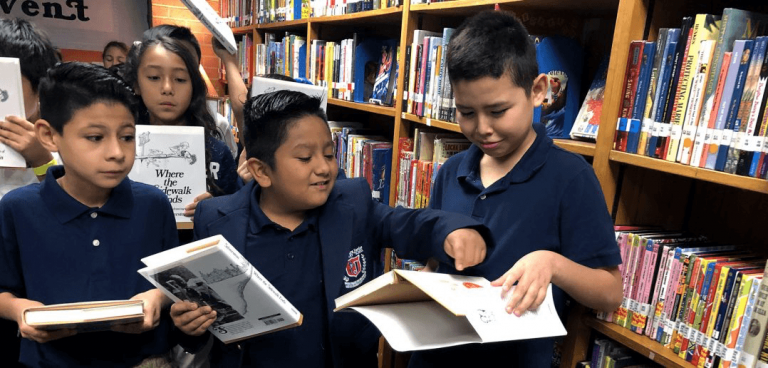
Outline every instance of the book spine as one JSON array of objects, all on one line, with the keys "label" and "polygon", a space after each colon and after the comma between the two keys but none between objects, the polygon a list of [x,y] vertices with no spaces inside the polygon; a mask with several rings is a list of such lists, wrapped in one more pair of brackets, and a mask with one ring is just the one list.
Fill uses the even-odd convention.
[{"label": "book spine", "polygon": [[734,360],[737,342],[742,323],[747,302],[754,277],[745,275],[742,279],[739,289],[732,319],[731,320],[725,342],[727,352],[724,358],[721,362],[720,368],[729,368]]},{"label": "book spine", "polygon": [[736,363],[739,368],[753,367],[754,363],[754,355],[744,353],[746,340],[749,334],[749,329],[752,324],[752,319],[755,314],[754,312],[757,301],[757,297],[760,291],[760,287],[762,283],[762,277],[753,279],[747,302],[745,309],[744,316],[735,347],[736,352],[732,360],[732,365]]},{"label": "book spine", "polygon": [[[766,333],[766,322],[768,322],[768,312],[766,302],[768,298],[768,286],[764,281],[761,281],[755,302],[752,318],[755,322],[750,321],[750,325],[758,327],[756,331],[750,331],[744,342],[742,358],[745,362],[745,366],[749,367],[753,366],[763,344]],[[763,280],[765,280],[768,273],[768,262],[763,275]],[[742,365],[740,361],[740,366]]]},{"label": "book spine", "polygon": [[668,28],[663,28],[659,30],[659,36],[655,44],[655,54],[650,74],[649,84],[646,99],[645,107],[643,112],[641,130],[637,146],[637,154],[646,155],[648,138],[651,133],[653,124],[652,114],[654,113],[661,68],[662,59],[667,41],[669,30]]},{"label": "book spine", "polygon": [[679,29],[672,29],[667,38],[672,40],[666,46],[664,52],[657,90],[657,93],[654,112],[652,117],[653,121],[653,126],[646,150],[646,155],[650,157],[658,157],[658,141],[662,139],[661,135],[663,131],[664,123],[664,118],[669,101],[670,84],[673,78],[672,71],[674,68],[674,56],[677,45],[677,38],[679,38]]},{"label": "book spine", "polygon": [[744,42],[744,48],[738,69],[733,91],[729,106],[726,107],[727,112],[724,116],[725,121],[723,131],[721,138],[721,145],[719,146],[715,163],[715,170],[724,172],[730,147],[735,144],[738,134],[734,134],[740,129],[739,123],[736,118],[738,114],[740,104],[746,79],[751,61],[752,55],[751,51],[755,45],[754,40],[748,40]]},{"label": "book spine", "polygon": [[653,157],[663,159],[666,153],[666,149],[671,132],[671,123],[672,115],[675,109],[678,86],[682,75],[681,69],[686,59],[693,21],[692,17],[684,17],[682,23],[681,29],[674,55],[671,73],[671,82],[669,86],[664,114],[661,119],[663,122],[659,129],[659,137]]},{"label": "book spine", "polygon": [[645,42],[642,51],[641,65],[638,75],[636,91],[631,115],[632,121],[628,138],[627,147],[626,151],[629,153],[637,153],[642,127],[643,117],[650,88],[651,77],[656,50],[656,44],[652,42]]},{"label": "book spine", "polygon": [[730,64],[731,52],[727,52],[723,57],[722,62],[722,70],[717,74],[720,80],[716,82],[715,92],[710,106],[704,105],[702,107],[706,112],[706,116],[702,114],[699,125],[699,129],[706,129],[702,140],[697,139],[694,143],[694,147],[691,165],[697,167],[705,167],[708,154],[709,148],[714,138],[714,131],[716,120],[717,111],[721,102],[725,81]]},{"label": "book spine", "polygon": [[696,136],[698,131],[697,126],[701,109],[702,95],[704,91],[708,69],[711,59],[711,52],[715,42],[711,40],[703,40],[700,45],[697,61],[696,68],[693,73],[686,113],[682,124],[683,129],[676,160],[681,163],[687,165],[689,164],[693,146],[694,139],[701,138]]},{"label": "book spine", "polygon": [[[635,96],[637,92],[637,84],[642,60],[644,41],[632,41],[629,49],[629,53],[625,75],[624,86],[624,92],[622,96],[622,101],[620,114],[620,118],[631,118],[631,114],[635,100]],[[616,130],[615,143],[614,149],[619,151],[626,152],[628,133],[625,122],[623,126]]]},{"label": "book spine", "polygon": [[[703,150],[702,155],[702,162],[700,166],[710,169],[714,169],[715,164],[719,147],[722,143],[723,131],[725,127],[725,116],[732,97],[738,72],[739,62],[741,55],[741,51],[735,46],[733,51],[724,56],[723,63],[723,68],[727,63],[727,73],[721,72],[720,77],[725,76],[720,93],[719,100],[714,104],[710,124],[713,129],[711,139]],[[726,63],[726,56],[728,60]]]}]

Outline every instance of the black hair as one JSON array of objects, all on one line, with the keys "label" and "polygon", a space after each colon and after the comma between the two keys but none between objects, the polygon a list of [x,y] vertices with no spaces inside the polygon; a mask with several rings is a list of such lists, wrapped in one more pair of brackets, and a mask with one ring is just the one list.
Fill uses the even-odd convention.
[{"label": "black hair", "polygon": [[104,59],[109,48],[114,47],[115,47],[123,51],[123,53],[127,54],[129,50],[127,45],[125,43],[118,41],[110,41],[104,48],[102,54],[102,59]]},{"label": "black hair", "polygon": [[144,32],[143,39],[156,39],[160,37],[167,37],[189,43],[193,48],[197,57],[198,63],[200,63],[202,57],[200,44],[189,28],[185,27],[165,24],[167,25],[159,25]]},{"label": "black hair", "polygon": [[[183,61],[187,69],[192,87],[191,101],[183,116],[186,126],[200,126],[204,128],[204,138],[207,143],[209,139],[222,139],[216,127],[216,122],[207,107],[207,87],[199,71],[199,57],[197,63],[192,52],[184,43],[189,40],[173,38],[169,35],[184,35],[185,31],[172,32],[170,27],[189,31],[188,28],[164,25],[152,28],[144,32],[141,42],[133,45],[122,69],[124,78],[134,88],[138,86],[138,71],[142,58],[147,50],[155,46],[160,46],[180,57]],[[207,184],[213,194],[219,194],[223,191],[216,185],[210,170],[210,163],[211,155],[206,142],[206,164]],[[150,124],[148,109],[140,97],[139,102],[139,124]],[[197,44],[197,40],[192,44]]]},{"label": "black hair", "polygon": [[20,58],[21,74],[28,79],[31,84],[33,91],[37,92],[40,79],[45,76],[47,70],[55,65],[59,60],[57,57],[56,50],[46,35],[37,29],[27,20],[16,18],[10,19],[0,19],[0,57]]},{"label": "black hair", "polygon": [[292,82],[296,82],[296,80],[295,79],[285,75],[284,74],[270,73],[271,74],[262,75],[262,77],[267,78]]},{"label": "black hair", "polygon": [[315,116],[327,123],[327,117],[321,106],[321,100],[317,97],[312,97],[300,92],[285,90],[281,90],[252,97],[244,104],[244,127],[243,138],[248,158],[255,158],[267,164],[270,168],[275,169],[275,152],[286,141],[288,130],[301,118],[308,116]]},{"label": "black hair", "polygon": [[39,94],[41,118],[46,120],[54,130],[61,134],[65,125],[69,122],[77,111],[99,102],[123,104],[130,111],[135,121],[138,116],[138,100],[133,91],[120,77],[101,66],[88,63],[76,62],[60,63],[48,71],[46,75],[40,80],[39,89]]},{"label": "black hair", "polygon": [[512,14],[502,11],[484,11],[464,21],[455,31],[448,45],[446,62],[451,83],[476,80],[483,77],[492,77],[497,79],[505,74],[509,74],[514,84],[525,90],[526,96],[530,96],[533,83],[538,74],[538,68],[535,47],[528,32],[521,22]]}]

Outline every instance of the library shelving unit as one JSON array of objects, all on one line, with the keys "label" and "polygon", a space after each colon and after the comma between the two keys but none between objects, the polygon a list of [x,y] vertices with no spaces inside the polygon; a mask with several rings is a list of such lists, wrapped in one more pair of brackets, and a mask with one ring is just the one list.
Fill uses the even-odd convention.
[{"label": "library shelving unit", "polygon": [[[308,46],[315,39],[340,40],[360,31],[400,39],[399,46],[410,45],[416,28],[439,32],[444,27],[456,27],[467,17],[480,11],[493,9],[495,5],[519,15],[532,34],[561,34],[579,38],[587,56],[585,70],[594,71],[601,56],[610,53],[604,101],[597,142],[591,143],[560,139],[555,140],[556,145],[590,159],[601,185],[605,200],[616,224],[640,224],[682,229],[705,235],[714,240],[748,244],[764,244],[765,228],[758,225],[768,208],[768,181],[738,176],[620,152],[613,150],[613,139],[620,107],[625,67],[631,41],[643,39],[654,40],[659,27],[678,27],[683,16],[704,13],[721,14],[725,6],[766,12],[766,5],[740,0],[716,0],[704,2],[690,0],[668,1],[642,0],[586,0],[575,2],[556,0],[460,0],[411,5],[407,0],[401,6],[351,14],[254,25],[234,29],[237,34],[252,33],[254,44],[263,43],[263,32],[291,32],[306,36]],[[688,363],[654,341],[612,324],[597,320],[592,312],[576,305],[568,319],[568,335],[562,347],[561,366],[571,368],[587,357],[594,332],[598,332],[666,367],[690,367]],[[341,115],[369,116],[371,120],[389,119],[392,141],[412,134],[415,127],[455,132],[460,132],[458,124],[402,113],[403,84],[407,73],[400,72],[398,76],[394,107],[386,107],[329,99],[329,105],[341,110]],[[402,366],[404,360],[384,348],[379,361],[382,367]],[[391,184],[390,204],[394,204],[396,184]],[[405,66],[405,53],[401,50],[397,65]],[[398,162],[395,150],[392,162]],[[585,77],[584,84],[591,82]]]}]

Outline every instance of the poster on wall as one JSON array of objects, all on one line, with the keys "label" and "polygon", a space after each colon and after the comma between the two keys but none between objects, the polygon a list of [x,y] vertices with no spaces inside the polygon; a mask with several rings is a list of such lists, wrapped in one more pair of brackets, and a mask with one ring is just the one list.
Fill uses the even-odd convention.
[{"label": "poster on wall", "polygon": [[108,42],[115,40],[123,42],[130,45],[134,40],[140,40],[142,33],[149,28],[148,19],[148,1],[138,0],[0,0],[0,18],[9,18],[16,17],[29,20],[46,33],[57,48],[66,49],[101,51]]}]

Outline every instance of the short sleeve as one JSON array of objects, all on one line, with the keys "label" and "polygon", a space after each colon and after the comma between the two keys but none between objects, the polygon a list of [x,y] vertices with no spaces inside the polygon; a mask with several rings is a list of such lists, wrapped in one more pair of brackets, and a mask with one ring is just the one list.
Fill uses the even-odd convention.
[{"label": "short sleeve", "polygon": [[596,268],[618,266],[621,262],[619,249],[614,236],[612,220],[608,212],[604,197],[596,177],[591,168],[585,168],[574,177],[568,185],[560,202],[560,236],[561,252],[563,256],[587,267]]}]

